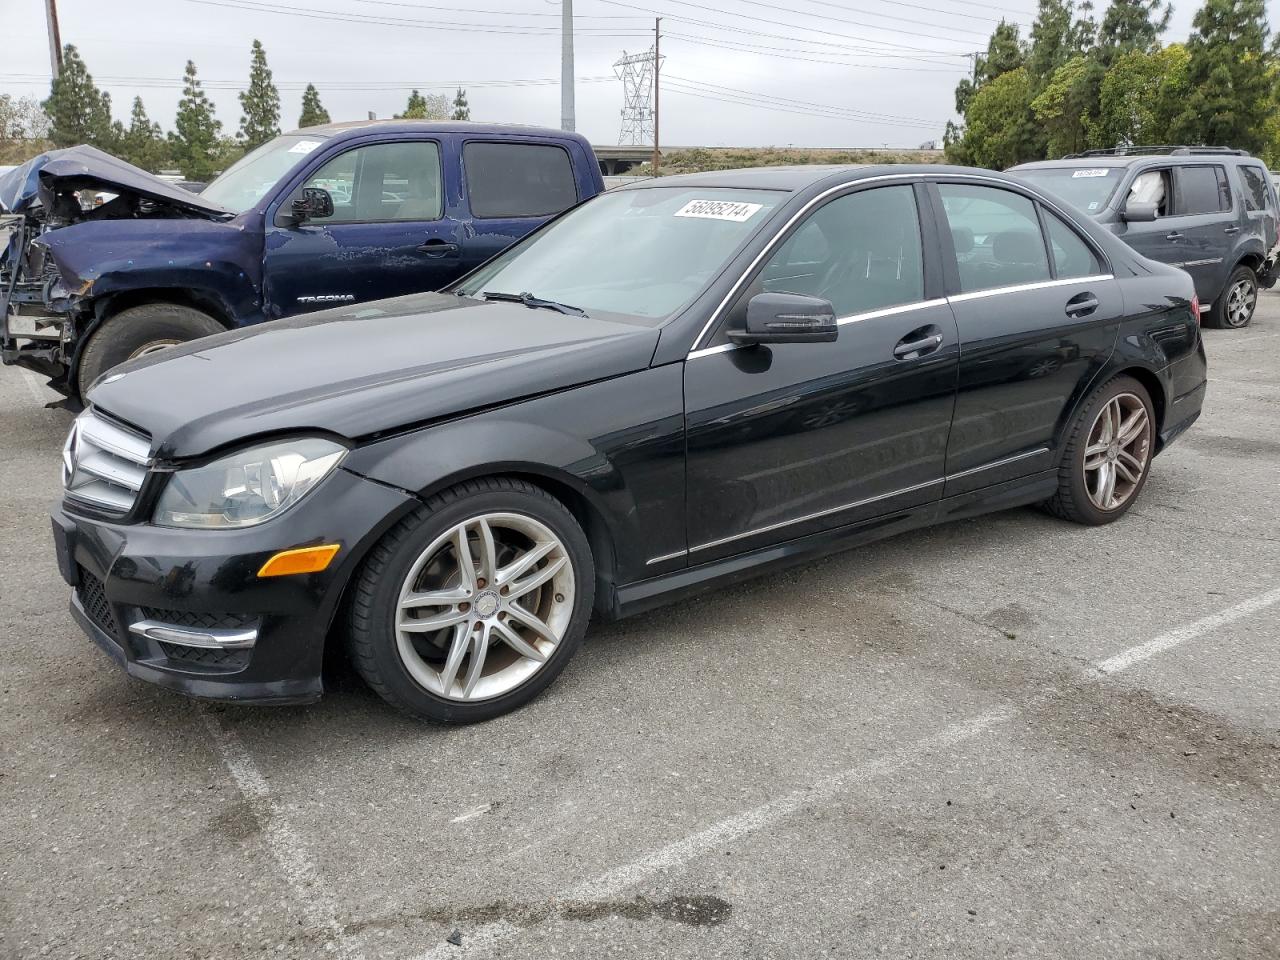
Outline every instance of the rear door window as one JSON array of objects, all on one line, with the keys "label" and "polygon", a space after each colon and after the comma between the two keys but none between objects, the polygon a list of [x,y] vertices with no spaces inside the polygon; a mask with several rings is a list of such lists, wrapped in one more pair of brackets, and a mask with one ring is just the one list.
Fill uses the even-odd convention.
[{"label": "rear door window", "polygon": [[1223,166],[1213,165],[1175,167],[1176,200],[1174,215],[1193,215],[1222,212],[1231,209],[1230,189]]},{"label": "rear door window", "polygon": [[1084,242],[1077,233],[1051,211],[1043,210],[1057,278],[1064,279],[1093,276],[1103,273],[1100,262],[1090,246]]},{"label": "rear door window", "polygon": [[578,198],[573,168],[567,151],[559,146],[488,142],[468,142],[463,147],[463,163],[472,213],[476,218],[511,218],[547,216],[557,214],[575,204]]},{"label": "rear door window", "polygon": [[1271,199],[1268,173],[1264,168],[1253,166],[1240,166],[1238,169],[1240,174],[1243,195],[1246,209],[1250,211],[1273,210]]},{"label": "rear door window", "polygon": [[1034,204],[1026,197],[1005,189],[965,184],[938,184],[938,190],[941,195],[955,250],[962,293],[1042,281],[1051,279],[1046,248]]}]

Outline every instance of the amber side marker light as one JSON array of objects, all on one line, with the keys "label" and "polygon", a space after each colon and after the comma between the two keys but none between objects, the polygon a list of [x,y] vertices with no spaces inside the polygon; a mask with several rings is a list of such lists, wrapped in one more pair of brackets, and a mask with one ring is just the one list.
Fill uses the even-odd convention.
[{"label": "amber side marker light", "polygon": [[339,543],[287,550],[277,553],[265,562],[258,572],[260,578],[319,572],[325,570],[340,549]]}]

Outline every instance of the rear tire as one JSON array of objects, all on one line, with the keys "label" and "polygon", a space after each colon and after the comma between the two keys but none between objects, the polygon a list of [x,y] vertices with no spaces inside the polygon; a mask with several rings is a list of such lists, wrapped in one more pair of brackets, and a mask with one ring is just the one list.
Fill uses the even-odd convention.
[{"label": "rear tire", "polygon": [[582,642],[594,601],[595,569],[588,540],[570,511],[549,493],[524,481],[489,477],[463,483],[434,496],[389,531],[371,551],[354,581],[348,616],[348,645],[355,667],[371,688],[389,703],[407,713],[431,721],[462,724],[487,720],[518,708],[534,698],[556,679]]},{"label": "rear tire", "polygon": [[1131,376],[1118,376],[1100,387],[1085,403],[1071,428],[1060,465],[1058,491],[1043,507],[1060,518],[1086,525],[1101,525],[1113,522],[1123,516],[1137,499],[1146,483],[1155,449],[1156,425],[1152,403],[1146,388]]},{"label": "rear tire", "polygon": [[225,327],[212,317],[198,310],[177,304],[155,303],[125,309],[106,320],[94,333],[86,345],[81,357],[76,380],[81,398],[100,376],[121,363],[165,348],[224,331]]},{"label": "rear tire", "polygon": [[1208,313],[1205,325],[1219,329],[1239,329],[1248,326],[1255,311],[1258,298],[1259,289],[1257,277],[1253,270],[1247,266],[1241,264],[1233,271],[1215,305]]}]

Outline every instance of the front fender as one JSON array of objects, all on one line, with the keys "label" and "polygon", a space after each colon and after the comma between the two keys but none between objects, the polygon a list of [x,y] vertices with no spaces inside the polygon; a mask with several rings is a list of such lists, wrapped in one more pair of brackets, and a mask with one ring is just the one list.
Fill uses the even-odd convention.
[{"label": "front fender", "polygon": [[346,468],[369,478],[426,497],[456,483],[480,476],[521,474],[589,507],[612,546],[615,583],[643,578],[649,558],[684,550],[684,420],[681,364],[673,364],[578,387],[360,445],[345,459]]}]

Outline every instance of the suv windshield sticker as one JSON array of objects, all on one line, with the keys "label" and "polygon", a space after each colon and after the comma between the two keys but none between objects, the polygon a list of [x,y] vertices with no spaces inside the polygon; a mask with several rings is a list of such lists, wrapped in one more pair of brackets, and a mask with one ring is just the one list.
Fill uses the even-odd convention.
[{"label": "suv windshield sticker", "polygon": [[691,201],[679,210],[673,216],[713,219],[737,222],[744,222],[761,209],[763,204],[695,199]]},{"label": "suv windshield sticker", "polygon": [[289,148],[288,153],[295,154],[306,154],[311,152],[320,145],[320,141],[302,140]]},{"label": "suv windshield sticker", "polygon": [[1077,170],[1072,173],[1072,178],[1084,178],[1107,177],[1111,171],[1106,168],[1095,168],[1093,169],[1085,169]]}]

